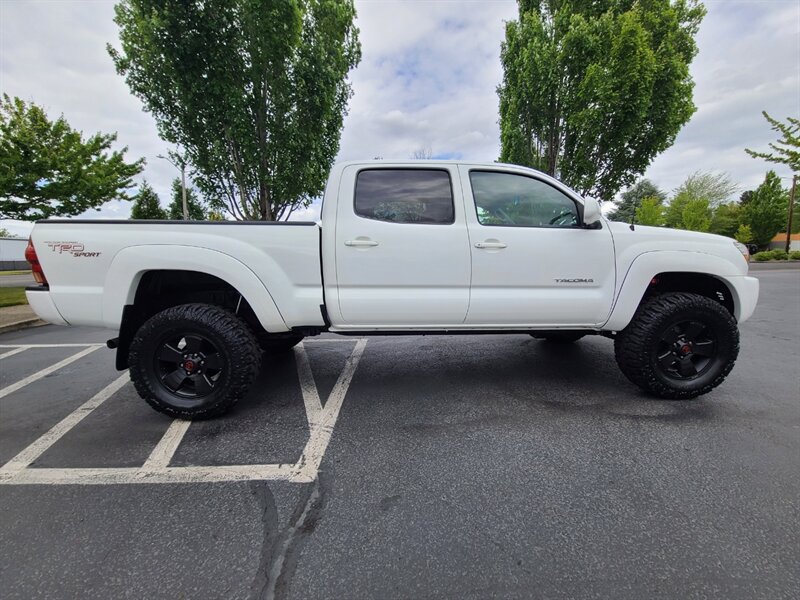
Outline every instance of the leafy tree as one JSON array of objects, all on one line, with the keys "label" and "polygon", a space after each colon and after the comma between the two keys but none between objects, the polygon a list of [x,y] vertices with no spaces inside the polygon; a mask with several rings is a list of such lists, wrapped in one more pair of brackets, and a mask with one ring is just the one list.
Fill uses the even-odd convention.
[{"label": "leafy tree", "polygon": [[[667,207],[665,213],[665,220],[668,227],[688,229],[684,221],[684,211],[692,201],[705,201],[705,210],[700,203],[693,203],[689,213],[692,219],[699,218],[703,211],[708,209],[709,224],[710,228],[711,210],[725,202],[735,192],[737,185],[732,182],[727,174],[715,174],[698,171],[688,177],[675,191],[674,196]],[[693,226],[697,227],[700,223],[693,221]],[[693,229],[700,231],[709,231],[705,229]]]},{"label": "leafy tree", "polygon": [[138,193],[134,199],[134,203],[132,207],[131,214],[131,219],[166,219],[166,213],[160,204],[159,197],[148,183],[144,181]]},{"label": "leafy tree", "polygon": [[690,198],[685,203],[682,210],[680,228],[692,231],[709,232],[711,221],[711,210],[709,205],[709,201],[703,198]]},{"label": "leafy tree", "polygon": [[[183,220],[183,200],[181,183],[180,179],[175,178],[172,183],[172,200],[168,208],[168,218],[172,220]],[[187,204],[189,220],[205,220],[207,216],[205,207],[199,198],[196,191],[191,187],[187,186]]]},{"label": "leafy tree", "polygon": [[796,173],[800,172],[800,119],[787,117],[787,123],[783,123],[769,116],[766,111],[762,111],[763,116],[770,124],[772,130],[780,133],[782,137],[778,140],[776,144],[770,143],[769,146],[775,151],[771,153],[759,152],[748,149],[744,149],[749,155],[755,158],[762,158],[770,162],[784,164],[788,165],[792,172]]},{"label": "leafy tree", "polygon": [[749,225],[740,224],[734,236],[737,241],[744,244],[748,244],[753,240],[753,236],[752,231]]},{"label": "leafy tree", "polygon": [[121,51],[108,47],[118,73],[124,76],[129,87],[153,115],[162,138],[185,149],[188,161],[196,168],[195,181],[203,193],[238,219],[276,220],[287,217],[295,208],[308,205],[323,189],[329,169],[338,151],[341,125],[352,90],[345,76],[361,60],[357,29],[354,25],[355,10],[352,0],[124,0],[116,5],[115,21],[120,29]]},{"label": "leafy tree", "polygon": [[126,192],[132,185],[132,178],[143,169],[144,158],[128,164],[124,159],[126,148],[119,151],[108,152],[117,135],[97,133],[85,140],[82,133],[71,128],[62,115],[54,121],[50,120],[40,106],[3,94],[0,104],[0,217],[30,221],[56,216],[71,216],[99,206],[111,199],[130,199]]},{"label": "leafy tree", "polygon": [[636,209],[636,222],[642,225],[656,226],[660,226],[664,224],[664,207],[662,201],[657,197],[647,197],[642,200],[640,205]]},{"label": "leafy tree", "polygon": [[752,234],[752,242],[761,247],[766,246],[778,232],[786,226],[788,199],[788,192],[782,187],[780,179],[774,171],[769,171],[766,175],[764,181],[754,192],[750,200],[743,210],[742,223],[750,227]]},{"label": "leafy tree", "polygon": [[7,238],[12,237],[11,233],[6,229],[4,228],[0,228],[0,238]]},{"label": "leafy tree", "polygon": [[642,179],[622,193],[620,201],[616,204],[616,208],[608,216],[609,220],[629,222],[634,213],[635,208],[642,203],[645,198],[656,198],[661,204],[666,198],[666,194],[648,179]]},{"label": "leafy tree", "polygon": [[693,83],[688,67],[698,51],[694,38],[706,9],[695,0],[605,0],[565,2],[561,0],[519,0],[519,19],[506,23],[506,36],[500,53],[505,76],[498,90],[500,109],[501,161],[531,166],[559,177],[580,192],[608,199],[645,170],[654,157],[672,145],[678,132],[696,110],[692,100]]},{"label": "leafy tree", "polygon": [[709,232],[730,237],[735,237],[737,231],[740,226],[740,222],[742,210],[739,204],[732,202],[733,203],[721,204],[714,209]]}]

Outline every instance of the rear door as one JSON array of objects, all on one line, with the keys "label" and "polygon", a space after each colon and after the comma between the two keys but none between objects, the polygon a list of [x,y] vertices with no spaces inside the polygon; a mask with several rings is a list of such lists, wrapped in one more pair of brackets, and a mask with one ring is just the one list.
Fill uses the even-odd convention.
[{"label": "rear door", "polygon": [[580,203],[549,178],[539,176],[529,171],[461,166],[461,174],[465,194],[466,216],[471,244],[472,266],[471,298],[467,323],[484,326],[556,327],[591,326],[604,322],[610,313],[615,281],[615,267],[613,241],[607,225],[600,229],[581,228]]},{"label": "rear door", "polygon": [[455,165],[430,166],[426,164],[391,167],[352,165],[344,170],[339,191],[335,238],[336,272],[340,315],[347,326],[411,328],[434,328],[463,323],[468,309],[470,276],[470,250],[464,215],[458,169]]}]

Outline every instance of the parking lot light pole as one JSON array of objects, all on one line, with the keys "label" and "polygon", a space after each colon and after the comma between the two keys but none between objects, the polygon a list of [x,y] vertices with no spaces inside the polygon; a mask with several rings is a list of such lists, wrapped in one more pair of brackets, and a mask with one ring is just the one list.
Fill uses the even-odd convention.
[{"label": "parking lot light pole", "polygon": [[787,254],[790,252],[791,244],[791,235],[793,215],[793,210],[795,199],[797,176],[795,173],[792,181],[792,185],[789,202],[788,213],[785,250]]},{"label": "parking lot light pole", "polygon": [[158,155],[156,157],[166,160],[181,171],[182,204],[183,220],[189,220],[188,206],[185,179],[185,174],[186,164],[185,157],[182,156],[177,152],[168,151],[168,156]]}]

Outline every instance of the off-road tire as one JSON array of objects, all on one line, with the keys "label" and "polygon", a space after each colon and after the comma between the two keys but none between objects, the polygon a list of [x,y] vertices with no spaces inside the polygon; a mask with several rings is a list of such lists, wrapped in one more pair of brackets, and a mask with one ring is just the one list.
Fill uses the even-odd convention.
[{"label": "off-road tire", "polygon": [[[138,394],[154,409],[175,418],[194,420],[213,418],[227,412],[245,395],[260,369],[261,353],[255,337],[246,323],[230,312],[218,306],[206,304],[186,304],[169,308],[153,316],[140,327],[130,344],[129,359],[130,377]],[[167,340],[181,339],[182,335],[205,341],[204,349],[214,349],[214,361],[220,368],[214,372],[215,380],[210,392],[192,398],[170,389],[164,381],[167,377],[160,374],[161,365],[170,363],[159,358],[160,353],[168,344]],[[200,351],[195,362],[207,357]],[[206,373],[213,372],[207,367]]]},{"label": "off-road tire", "polygon": [[552,332],[545,334],[531,334],[531,336],[537,339],[541,339],[553,343],[564,344],[573,343],[581,339],[587,335],[586,333],[575,331],[565,331],[561,332]]},{"label": "off-road tire", "polygon": [[[677,400],[688,400],[709,392],[722,383],[733,367],[739,351],[739,334],[736,321],[727,309],[719,303],[707,297],[691,293],[669,293],[654,297],[643,303],[638,309],[629,325],[615,337],[615,357],[620,369],[629,380],[644,390],[661,398]],[[713,340],[714,355],[695,376],[681,377],[677,367],[675,372],[670,372],[659,359],[659,351],[666,361],[671,360],[664,350],[670,346],[664,340],[680,329],[682,323],[697,323],[706,327],[706,340],[696,344],[708,345],[708,340]],[[692,357],[681,356],[681,349],[675,349],[675,363]]]}]

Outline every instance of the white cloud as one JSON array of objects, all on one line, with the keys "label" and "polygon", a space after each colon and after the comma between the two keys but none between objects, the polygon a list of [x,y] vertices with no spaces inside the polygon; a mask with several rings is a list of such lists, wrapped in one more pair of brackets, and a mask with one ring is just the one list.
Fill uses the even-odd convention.
[{"label": "white cloud", "polygon": [[[496,88],[503,76],[498,55],[506,21],[517,17],[515,1],[361,1],[357,2],[363,50],[363,61],[351,75],[355,92],[345,121],[339,158],[345,160],[375,157],[406,158],[421,147],[430,147],[435,156],[492,161],[500,154]],[[765,109],[778,118],[800,114],[800,4],[793,0],[707,2],[709,11],[698,36],[699,54],[693,65],[697,113],[680,134],[674,146],[656,159],[645,175],[669,191],[695,170],[727,171],[744,188],[756,186],[769,166],[744,154],[743,147],[764,148],[775,136],[759,113]],[[118,147],[129,146],[129,158],[147,157],[144,174],[166,205],[175,168],[156,157],[169,149],[158,137],[153,121],[116,73],[105,49],[106,42],[116,43],[117,31],[113,21],[113,2],[62,1],[58,2],[0,2],[0,90],[44,105],[53,116],[62,113],[72,125],[89,133],[118,131]],[[115,202],[86,217],[125,218],[129,213],[129,204]],[[294,213],[293,218],[316,219],[318,206]],[[18,226],[4,221],[0,226],[16,231]]]}]

